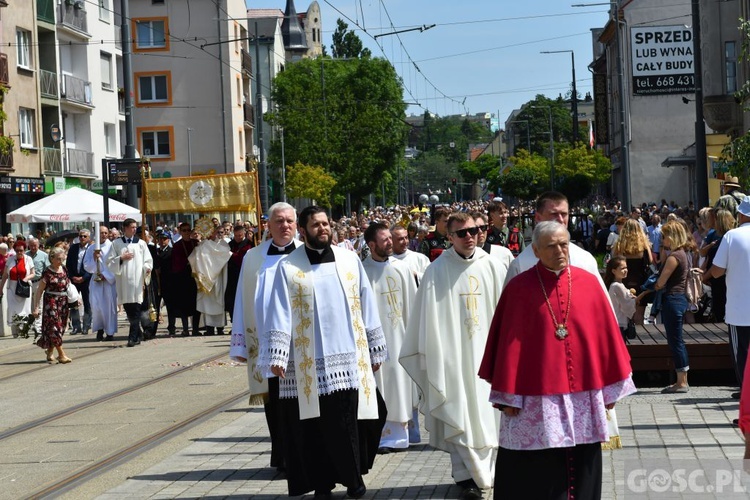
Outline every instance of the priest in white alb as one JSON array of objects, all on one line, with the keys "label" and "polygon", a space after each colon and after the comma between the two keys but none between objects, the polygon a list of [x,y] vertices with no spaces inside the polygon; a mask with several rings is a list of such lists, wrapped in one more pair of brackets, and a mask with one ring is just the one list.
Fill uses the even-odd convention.
[{"label": "priest in white alb", "polygon": [[289,496],[297,496],[314,490],[316,498],[331,498],[335,484],[345,485],[349,498],[360,498],[367,493],[362,475],[372,469],[386,415],[385,405],[377,390],[374,373],[389,356],[373,293],[357,254],[332,245],[332,232],[325,209],[312,205],[300,213],[299,226],[305,245],[295,250],[281,262],[275,276],[272,294],[263,324],[265,331],[260,337],[260,353],[258,367],[264,375],[280,377],[280,412],[284,433],[286,470]]},{"label": "priest in white alb", "polygon": [[391,228],[391,232],[393,243],[393,257],[407,264],[413,275],[418,285],[426,269],[430,262],[429,258],[420,252],[415,252],[408,249],[409,239],[407,229],[399,225],[395,225]]},{"label": "priest in white alb", "polygon": [[140,344],[143,333],[140,325],[141,305],[143,301],[144,285],[150,282],[150,274],[153,267],[153,259],[146,243],[136,235],[137,222],[131,218],[123,220],[123,236],[112,241],[112,249],[108,252],[106,260],[108,268],[116,278],[116,287],[118,304],[122,304],[127,316],[129,324],[129,334],[127,346],[131,347]]},{"label": "priest in white alb", "polygon": [[230,359],[247,363],[251,405],[263,405],[271,441],[270,466],[280,470],[284,469],[283,448],[283,433],[280,429],[279,402],[279,377],[264,378],[257,368],[259,349],[259,332],[265,332],[263,326],[265,313],[268,309],[275,275],[280,261],[303,243],[296,239],[297,217],[295,208],[287,203],[279,202],[268,208],[268,229],[272,238],[247,251],[243,259],[235,299],[230,347]]},{"label": "priest in white alb", "polygon": [[84,269],[92,275],[89,288],[89,297],[92,314],[92,330],[97,332],[97,341],[112,340],[117,330],[117,296],[115,276],[105,264],[112,247],[112,243],[108,238],[109,232],[106,226],[97,224],[100,234],[93,236],[99,238],[98,244],[90,245],[85,254],[83,265]]},{"label": "priest in white alb", "polygon": [[[381,222],[372,222],[364,233],[364,239],[370,250],[368,257],[362,262],[376,300],[383,330],[388,348],[391,353],[398,353],[401,349],[405,332],[405,328],[417,290],[416,282],[407,266],[402,262],[391,257],[393,250],[392,237],[388,226]],[[376,381],[386,404],[388,415],[382,434],[378,452],[383,454],[408,448],[409,444],[409,422],[412,418],[415,405],[414,395],[414,383],[401,365],[395,354],[376,371]]]},{"label": "priest in white alb", "polygon": [[477,499],[482,497],[481,490],[492,487],[493,475],[492,451],[497,447],[499,416],[488,403],[490,386],[477,377],[493,312],[500,297],[505,277],[505,269],[501,263],[476,246],[478,230],[474,220],[468,213],[452,213],[448,220],[448,233],[452,246],[428,267],[423,277],[408,324],[406,337],[400,355],[400,361],[423,392],[424,399],[420,406],[432,446],[450,453],[453,479],[463,488],[462,498]]},{"label": "priest in white alb", "polygon": [[202,234],[203,239],[188,258],[198,290],[196,302],[196,309],[202,313],[207,328],[206,335],[214,335],[217,328],[219,334],[223,334],[223,329],[226,325],[226,319],[224,297],[227,281],[227,264],[232,255],[228,243],[217,233],[215,229],[211,228],[211,234]]}]

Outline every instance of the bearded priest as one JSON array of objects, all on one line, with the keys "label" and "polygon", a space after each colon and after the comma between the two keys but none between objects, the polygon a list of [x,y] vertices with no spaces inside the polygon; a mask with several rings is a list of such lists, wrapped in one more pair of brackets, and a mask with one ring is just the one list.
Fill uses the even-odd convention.
[{"label": "bearded priest", "polygon": [[490,401],[502,411],[495,479],[495,498],[600,498],[602,485],[602,458],[601,443],[609,441],[606,411],[622,398],[635,392],[629,356],[608,299],[594,276],[582,269],[569,265],[569,235],[565,226],[554,220],[537,223],[532,236],[532,248],[539,261],[535,266],[510,280],[496,309],[479,375],[491,384]]},{"label": "bearded priest", "polygon": [[373,293],[361,262],[356,253],[331,245],[332,232],[327,214],[321,207],[310,206],[299,214],[299,228],[305,244],[292,252],[280,263],[276,273],[263,325],[265,332],[260,337],[258,368],[265,377],[279,376],[279,405],[289,496],[298,496],[314,490],[316,499],[332,498],[332,491],[337,484],[345,485],[349,498],[360,498],[367,493],[362,475],[372,469],[386,415],[385,403],[377,390],[374,373],[389,356]]},{"label": "bearded priest", "polygon": [[476,377],[481,360],[493,311],[500,297],[506,271],[499,259],[492,258],[477,245],[478,228],[474,219],[468,213],[454,213],[448,216],[447,231],[452,247],[444,251],[426,270],[417,293],[399,360],[421,390],[424,398],[420,410],[425,416],[425,426],[429,433],[430,445],[450,453],[453,478],[462,489],[461,499],[482,499],[482,490],[492,486],[492,454],[497,445],[499,416],[488,402],[490,386]]}]

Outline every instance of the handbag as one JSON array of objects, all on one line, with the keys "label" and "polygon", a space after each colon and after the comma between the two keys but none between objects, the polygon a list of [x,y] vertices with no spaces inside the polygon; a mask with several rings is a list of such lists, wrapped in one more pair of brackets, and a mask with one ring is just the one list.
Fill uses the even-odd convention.
[{"label": "handbag", "polygon": [[29,298],[31,294],[31,285],[27,281],[19,280],[18,279],[15,290],[15,295],[22,298]]},{"label": "handbag", "polygon": [[[15,291],[15,295],[22,298],[29,298],[31,294],[31,287],[30,283],[21,279],[17,279]],[[16,263],[16,268],[18,267],[18,263]]]},{"label": "handbag", "polygon": [[630,320],[629,318],[627,327],[626,327],[624,332],[625,336],[625,338],[631,340],[636,338],[637,336],[635,323],[631,318]]}]

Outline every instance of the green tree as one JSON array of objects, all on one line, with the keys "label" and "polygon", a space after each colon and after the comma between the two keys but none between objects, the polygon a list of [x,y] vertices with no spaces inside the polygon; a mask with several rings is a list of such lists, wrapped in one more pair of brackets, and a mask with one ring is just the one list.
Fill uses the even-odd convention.
[{"label": "green tree", "polygon": [[497,176],[499,170],[500,158],[487,154],[483,154],[472,161],[466,161],[459,163],[459,171],[463,180],[469,183],[474,183],[482,179],[489,179]]},{"label": "green tree", "polygon": [[[570,142],[572,138],[572,120],[570,111],[562,98],[553,100],[538,94],[534,99],[523,105],[520,112],[514,117],[515,121],[528,121],[529,131],[529,141],[531,145],[531,152],[546,155],[549,159],[550,151],[549,145],[550,121],[550,111],[552,119],[552,133],[554,142]],[[521,135],[520,143],[516,145],[516,149],[526,148],[525,134],[525,128]],[[516,154],[517,150],[511,153]]]},{"label": "green tree", "polygon": [[520,168],[528,171],[533,174],[533,182],[532,189],[536,192],[541,192],[549,188],[550,184],[550,168],[548,160],[542,156],[536,153],[531,153],[522,148],[517,154],[509,158],[509,163],[512,165],[511,170],[515,168]]},{"label": "green tree", "polygon": [[581,176],[587,179],[592,186],[601,183],[607,182],[611,176],[611,161],[598,150],[588,148],[584,143],[578,143],[575,148],[565,143],[556,145],[556,158],[555,165],[556,171],[555,175],[557,184],[558,180],[576,176]]},{"label": "green tree", "polygon": [[332,191],[336,185],[336,180],[320,166],[306,165],[300,162],[294,164],[286,168],[286,192],[289,197],[294,198],[307,198],[314,199],[319,205],[330,208]]},{"label": "green tree", "polygon": [[332,36],[332,43],[331,48],[333,58],[369,58],[371,55],[371,51],[363,46],[361,39],[353,32],[348,30],[348,24],[339,18],[337,21],[337,26]]},{"label": "green tree", "polygon": [[416,193],[424,193],[429,191],[442,190],[449,186],[451,179],[458,176],[459,172],[456,163],[447,160],[445,156],[437,151],[430,151],[422,153],[410,162],[408,173],[409,179]]},{"label": "green tree", "polygon": [[[394,170],[403,151],[406,129],[403,119],[406,106],[403,102],[401,81],[389,62],[380,58],[367,58],[340,60],[321,57],[315,59],[304,59],[288,66],[286,70],[278,74],[273,82],[272,98],[277,110],[266,115],[269,122],[284,129],[284,152],[287,165],[297,162],[323,166],[337,181],[333,194],[335,200],[343,200],[349,194],[353,208],[358,209],[363,198],[371,193],[376,192],[385,173]],[[276,140],[271,146],[270,162],[281,165],[281,144]]]},{"label": "green tree", "polygon": [[537,183],[536,173],[530,168],[523,166],[512,166],[499,179],[498,183],[502,191],[503,195],[517,198],[523,200],[531,200],[536,196],[537,192],[535,186]]}]

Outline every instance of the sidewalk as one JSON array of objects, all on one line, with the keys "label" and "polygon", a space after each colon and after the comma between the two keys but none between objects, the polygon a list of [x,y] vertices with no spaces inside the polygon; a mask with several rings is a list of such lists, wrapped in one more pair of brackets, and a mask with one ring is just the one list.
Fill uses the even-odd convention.
[{"label": "sidewalk", "polygon": [[[646,483],[646,491],[637,494],[633,488],[643,486],[644,481],[634,481],[633,468],[643,466],[646,470],[642,480],[653,476],[649,460],[658,459],[655,463],[670,472],[671,460],[675,466],[709,469],[741,470],[744,443],[738,429],[732,426],[732,419],[737,417],[739,403],[728,396],[736,389],[725,387],[693,387],[687,395],[661,395],[658,389],[644,389],[619,404],[617,410],[624,449],[603,452],[603,499],[641,498],[747,498],[748,494],[741,490],[740,496],[731,496],[733,490],[721,489],[716,485],[693,485],[682,488],[677,476],[667,477],[666,494],[659,484]],[[282,476],[269,467],[270,444],[262,408],[250,408],[234,421],[105,493],[99,499],[236,498],[274,499],[286,497],[286,483]],[[399,499],[424,498],[457,498],[461,490],[452,481],[449,455],[422,444],[400,453],[378,456],[373,470],[364,478],[368,488],[366,498]],[[345,490],[340,485],[334,492],[336,498],[345,498]],[[427,434],[423,429],[423,444]]]}]

